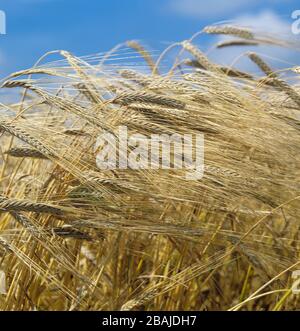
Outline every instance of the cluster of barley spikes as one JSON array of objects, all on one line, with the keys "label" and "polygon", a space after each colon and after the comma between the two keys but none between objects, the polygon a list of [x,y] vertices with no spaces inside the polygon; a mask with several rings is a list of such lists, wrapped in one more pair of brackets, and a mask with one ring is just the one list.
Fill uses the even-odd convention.
[{"label": "cluster of barley spikes", "polygon": [[[33,68],[15,73],[2,81],[1,89],[17,96],[17,103],[0,103],[1,158],[0,163],[0,310],[294,310],[300,307],[300,295],[295,294],[293,272],[299,269],[300,185],[300,108],[299,67],[276,71],[259,52],[243,53],[257,69],[256,74],[218,65],[210,60],[190,39],[173,45],[158,57],[133,40],[106,53],[78,58],[66,51],[52,52],[40,59]],[[148,137],[154,133],[205,134],[205,171],[202,180],[186,180],[185,169],[127,169],[101,170],[96,166],[95,143],[100,133],[108,131],[116,136],[120,125],[127,126],[129,133],[140,133]],[[290,42],[260,35],[246,29],[230,26],[209,26],[201,32],[208,34],[226,34],[229,39],[216,45],[216,48],[265,45],[279,47],[298,47]],[[171,48],[178,51],[167,71],[166,55]],[[50,56],[57,56],[57,60],[44,62]]]}]

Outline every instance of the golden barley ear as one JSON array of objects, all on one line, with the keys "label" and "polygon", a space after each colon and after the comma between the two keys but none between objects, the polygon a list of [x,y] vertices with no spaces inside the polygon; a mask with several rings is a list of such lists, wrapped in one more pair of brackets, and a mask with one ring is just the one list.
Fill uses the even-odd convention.
[{"label": "golden barley ear", "polygon": [[231,35],[246,39],[253,39],[254,37],[253,33],[248,29],[234,26],[226,25],[223,25],[219,26],[208,26],[203,29],[204,32],[210,34],[218,34]]},{"label": "golden barley ear", "polygon": [[137,41],[133,40],[126,42],[127,46],[128,46],[136,50],[144,59],[153,73],[154,74],[159,74],[158,70],[155,65],[155,63],[152,58],[148,51]]},{"label": "golden barley ear", "polygon": [[278,77],[278,76],[268,65],[262,58],[255,53],[249,53],[249,58],[270,78],[274,79],[273,80],[274,85],[275,85],[284,92],[299,106],[300,106],[300,95],[287,83]]}]

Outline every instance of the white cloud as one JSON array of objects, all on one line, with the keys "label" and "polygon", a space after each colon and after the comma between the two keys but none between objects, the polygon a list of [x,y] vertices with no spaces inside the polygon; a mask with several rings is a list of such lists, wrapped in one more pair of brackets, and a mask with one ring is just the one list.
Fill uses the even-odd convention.
[{"label": "white cloud", "polygon": [[[276,67],[290,67],[298,63],[299,65],[299,53],[287,48],[263,45],[256,47],[229,47],[219,50],[213,51],[210,55],[210,59],[220,62],[221,58],[221,64],[226,65],[231,65],[235,59],[237,59],[242,54],[247,51],[255,51],[262,55],[266,55],[268,62]],[[240,15],[233,20],[234,24],[239,26],[248,27],[255,31],[273,35],[279,38],[284,37],[291,38],[295,37],[291,32],[291,22],[283,19],[278,15],[272,11],[268,10],[259,13],[255,15]],[[238,62],[237,67],[244,70],[252,70],[259,71],[256,66],[252,65],[245,55]],[[233,38],[226,36],[218,36],[217,42]]]},{"label": "white cloud", "polygon": [[234,21],[237,25],[241,25],[247,27],[253,28],[259,31],[275,34],[286,35],[288,34],[291,35],[291,22],[287,21],[283,19],[278,15],[275,12],[268,10],[261,12],[256,15],[252,15],[246,14],[238,16]]}]

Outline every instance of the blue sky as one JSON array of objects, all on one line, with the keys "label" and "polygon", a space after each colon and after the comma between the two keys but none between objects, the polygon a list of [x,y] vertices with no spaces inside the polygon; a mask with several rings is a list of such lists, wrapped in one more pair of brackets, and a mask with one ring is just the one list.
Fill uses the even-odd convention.
[{"label": "blue sky", "polygon": [[[31,67],[38,58],[48,51],[58,49],[66,49],[77,55],[85,55],[109,50],[118,43],[131,39],[138,39],[155,49],[162,49],[172,42],[186,39],[206,25],[225,20],[234,19],[260,25],[260,28],[269,32],[290,32],[289,28],[292,23],[291,13],[300,7],[299,1],[291,0],[251,0],[225,0],[95,0],[0,0],[0,10],[5,11],[7,19],[7,35],[0,35],[0,78],[14,71]],[[202,39],[203,46],[208,40]]]}]

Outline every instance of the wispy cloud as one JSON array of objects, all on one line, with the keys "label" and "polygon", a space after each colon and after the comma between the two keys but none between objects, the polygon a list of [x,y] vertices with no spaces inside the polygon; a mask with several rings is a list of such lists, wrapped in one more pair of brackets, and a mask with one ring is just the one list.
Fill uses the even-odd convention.
[{"label": "wispy cloud", "polygon": [[270,10],[265,10],[255,15],[247,14],[239,15],[234,21],[237,25],[241,25],[255,28],[255,29],[274,34],[291,34],[291,22],[283,19],[276,13]]},{"label": "wispy cloud", "polygon": [[[265,33],[269,33],[276,36],[281,36],[293,38],[291,31],[291,21],[285,20],[273,11],[267,10],[268,11],[263,11],[254,15],[249,14],[239,15],[233,19],[234,23],[240,26],[252,28],[254,30]],[[247,51],[255,51],[262,55],[267,56],[270,64],[274,63],[278,67],[287,67],[299,64],[299,53],[289,49],[278,47],[262,45],[257,47],[247,47]],[[237,47],[230,47],[220,50],[216,50],[210,54],[210,58],[215,61],[219,61],[221,60],[223,65],[232,65],[236,59],[240,60],[236,63],[237,67],[244,70],[257,71],[257,67],[251,64],[251,63],[246,56],[239,57],[245,52],[245,48]],[[222,41],[231,37],[219,36],[216,41]]]}]

